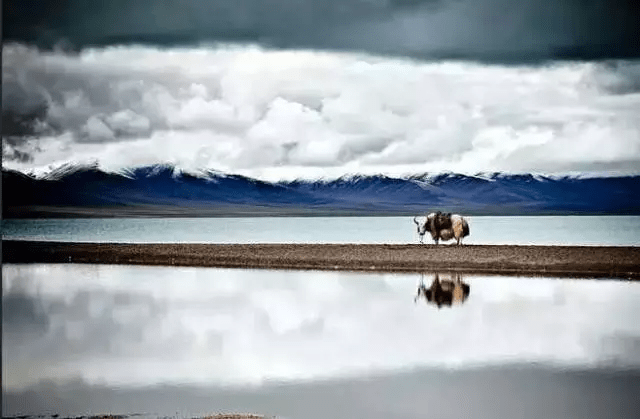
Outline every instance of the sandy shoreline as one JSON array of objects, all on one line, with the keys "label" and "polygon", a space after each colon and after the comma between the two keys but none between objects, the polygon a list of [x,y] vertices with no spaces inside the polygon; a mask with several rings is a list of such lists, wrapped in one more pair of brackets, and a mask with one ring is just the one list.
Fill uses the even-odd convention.
[{"label": "sandy shoreline", "polygon": [[2,242],[3,263],[84,263],[215,267],[232,268],[343,270],[394,272],[453,271],[470,274],[616,278],[640,280],[640,247],[477,245],[454,246],[448,245],[420,245],[416,244],[396,245],[372,244],[141,244],[46,242],[10,240]]}]

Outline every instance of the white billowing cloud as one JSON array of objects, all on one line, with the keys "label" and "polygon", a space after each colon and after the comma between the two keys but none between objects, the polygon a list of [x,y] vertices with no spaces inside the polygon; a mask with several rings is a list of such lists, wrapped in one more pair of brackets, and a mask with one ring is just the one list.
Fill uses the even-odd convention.
[{"label": "white billowing cloud", "polygon": [[5,153],[4,167],[22,170],[41,169],[70,162],[96,161],[109,171],[131,166],[170,162],[186,170],[213,169],[273,180],[302,177],[331,177],[351,173],[382,173],[396,175],[428,171],[455,171],[465,173],[488,171],[574,172],[587,171],[640,173],[640,63],[631,61],[608,64],[590,62],[559,62],[545,66],[517,66],[489,65],[466,62],[424,62],[346,53],[264,49],[252,46],[210,46],[162,49],[134,46],[87,49],[76,55],[40,51],[16,44],[3,47],[3,104],[23,115],[41,106],[48,109],[34,130],[38,140],[2,144],[30,154],[31,161],[10,160],[11,153]]},{"label": "white billowing cloud", "polygon": [[106,122],[111,129],[116,133],[121,135],[142,136],[149,133],[151,126],[149,119],[144,116],[137,114],[129,109],[114,112],[106,118]]}]

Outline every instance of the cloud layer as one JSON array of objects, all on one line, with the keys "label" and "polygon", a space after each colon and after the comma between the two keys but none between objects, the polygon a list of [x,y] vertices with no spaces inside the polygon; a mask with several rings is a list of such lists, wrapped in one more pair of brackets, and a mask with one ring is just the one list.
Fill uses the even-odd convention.
[{"label": "cloud layer", "polygon": [[447,170],[468,173],[483,171],[586,172],[640,172],[640,62],[622,61],[608,63],[562,62],[546,66],[485,65],[466,62],[424,62],[349,53],[265,49],[255,46],[209,46],[165,49],[137,46],[85,49],[81,53],[45,52],[19,44],[7,44],[3,51],[3,125],[7,127],[3,139],[3,165],[20,170],[41,169],[69,162],[97,161],[107,170],[166,162],[187,170],[213,169],[271,180],[302,177],[338,176],[347,173],[374,173],[397,174]]}]

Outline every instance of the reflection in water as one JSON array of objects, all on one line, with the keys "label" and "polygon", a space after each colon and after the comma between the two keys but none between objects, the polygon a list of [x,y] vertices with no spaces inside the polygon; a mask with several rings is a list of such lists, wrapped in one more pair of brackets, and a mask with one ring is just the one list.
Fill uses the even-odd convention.
[{"label": "reflection in water", "polygon": [[424,296],[426,302],[436,305],[439,309],[444,305],[450,307],[455,304],[461,304],[465,302],[469,295],[470,291],[470,285],[462,281],[459,273],[452,273],[452,279],[440,279],[440,273],[436,272],[434,276],[434,280],[428,288],[424,285],[424,274],[421,275],[421,279],[418,288],[417,294],[414,298],[415,303],[420,296]]},{"label": "reflection in water", "polygon": [[[434,308],[412,303],[407,297],[414,295],[418,274],[363,273],[57,264],[3,265],[2,384],[10,394],[7,414],[28,410],[38,412],[63,406],[71,413],[101,408],[123,413],[163,411],[173,415],[178,406],[205,413],[219,406],[243,407],[243,411],[284,414],[288,417],[422,417],[421,412],[410,410],[426,397],[434,407],[443,395],[464,393],[472,407],[517,388],[555,389],[548,394],[519,394],[513,401],[566,393],[562,379],[555,387],[521,382],[509,372],[487,373],[514,363],[560,369],[640,368],[640,286],[636,283],[617,281],[528,279],[522,278],[435,275],[420,286],[417,297],[458,307],[424,318]],[[524,417],[506,408],[504,415],[482,416],[473,411],[440,412],[433,417]],[[365,412],[380,409],[388,414],[375,416],[348,408],[360,399]],[[561,409],[530,417],[567,417]],[[579,379],[570,378],[576,395],[585,390]],[[126,390],[110,394],[110,389],[139,389],[139,397]],[[611,387],[610,400],[625,393]],[[270,409],[265,400],[277,400],[278,407]],[[343,405],[331,401],[346,400],[341,394],[351,394]],[[469,282],[473,284],[474,296],[469,298]],[[482,385],[491,378],[493,388]],[[329,413],[328,406],[340,411]]]}]

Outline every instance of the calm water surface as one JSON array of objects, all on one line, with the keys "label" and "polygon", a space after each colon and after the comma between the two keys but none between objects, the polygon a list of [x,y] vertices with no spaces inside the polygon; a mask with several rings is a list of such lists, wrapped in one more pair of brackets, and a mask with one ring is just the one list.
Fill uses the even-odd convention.
[{"label": "calm water surface", "polygon": [[[3,238],[95,242],[129,242],[138,243],[169,242],[194,243],[418,243],[418,236],[411,217],[268,217],[264,218],[222,218],[98,219],[54,219],[4,220],[2,227]],[[565,216],[481,217],[469,217],[471,234],[463,242],[471,244],[541,244],[594,245],[640,245],[640,216]]]},{"label": "calm water surface", "polygon": [[[470,286],[467,298],[439,308],[421,295],[414,299],[421,283],[429,287],[436,275],[240,270],[193,268],[34,264],[30,265],[3,265],[3,387],[7,394],[2,414],[33,413],[82,414],[112,412],[187,416],[222,411],[249,411],[289,418],[354,417],[424,417],[424,403],[431,403],[431,417],[564,417],[626,417],[640,407],[640,322],[640,287],[637,283],[608,280],[573,280],[464,276],[461,281]],[[463,393],[467,403],[455,403]],[[454,279],[442,272],[440,280]]]}]

